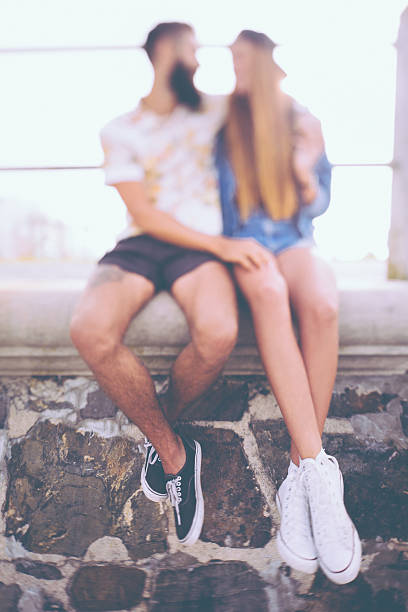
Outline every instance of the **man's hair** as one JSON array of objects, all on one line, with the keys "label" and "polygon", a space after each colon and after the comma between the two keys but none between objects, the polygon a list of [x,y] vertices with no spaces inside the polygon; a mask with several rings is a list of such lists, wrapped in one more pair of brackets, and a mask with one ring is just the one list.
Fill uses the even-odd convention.
[{"label": "man's hair", "polygon": [[163,38],[168,37],[176,37],[183,33],[188,31],[193,32],[193,28],[189,24],[180,22],[163,22],[155,26],[149,33],[143,47],[151,61],[154,57],[154,53],[157,42]]}]

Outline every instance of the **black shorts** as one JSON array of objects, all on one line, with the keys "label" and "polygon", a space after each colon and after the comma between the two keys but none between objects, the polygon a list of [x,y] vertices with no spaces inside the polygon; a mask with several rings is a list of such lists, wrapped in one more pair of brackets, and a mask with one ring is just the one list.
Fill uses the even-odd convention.
[{"label": "black shorts", "polygon": [[174,281],[184,274],[191,271],[201,264],[210,261],[220,261],[217,257],[207,252],[188,249],[157,239],[147,234],[142,234],[120,240],[112,250],[108,252],[99,260],[97,264],[114,264],[126,271],[139,274],[151,280],[154,284],[157,290],[169,290]]}]

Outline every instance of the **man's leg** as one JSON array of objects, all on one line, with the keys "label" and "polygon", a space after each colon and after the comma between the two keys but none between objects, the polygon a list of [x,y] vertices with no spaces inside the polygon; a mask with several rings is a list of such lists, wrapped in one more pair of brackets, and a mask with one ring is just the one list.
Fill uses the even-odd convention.
[{"label": "man's leg", "polygon": [[79,352],[94,374],[100,385],[116,404],[140,429],[149,439],[157,450],[165,471],[169,473],[176,473],[185,462],[185,449],[180,439],[171,429],[158,403],[152,378],[144,365],[124,344],[122,340],[125,332],[132,318],[154,294],[155,290],[154,284],[142,275],[126,272],[114,265],[98,265],[90,281],[75,310],[71,323],[70,331],[72,340]]},{"label": "man's leg", "polygon": [[173,365],[171,373],[167,405],[165,407],[167,417],[172,423],[188,404],[201,395],[217,378],[236,343],[238,332],[238,313],[234,283],[226,267],[220,262],[210,261],[200,265],[191,271],[179,277],[171,286],[171,293],[185,313],[192,340],[182,351]]}]

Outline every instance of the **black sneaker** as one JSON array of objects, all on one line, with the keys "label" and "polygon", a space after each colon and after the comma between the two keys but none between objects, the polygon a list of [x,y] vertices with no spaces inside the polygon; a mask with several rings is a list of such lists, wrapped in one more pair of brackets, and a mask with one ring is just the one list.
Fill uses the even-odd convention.
[{"label": "black sneaker", "polygon": [[156,450],[149,440],[145,438],[144,445],[146,449],[146,455],[141,474],[141,482],[143,491],[147,498],[155,502],[164,501],[168,497],[166,489],[166,485],[165,476],[162,464]]},{"label": "black sneaker", "polygon": [[201,446],[197,441],[181,436],[186,452],[186,461],[184,465],[177,474],[170,474],[166,475],[166,486],[169,498],[174,508],[174,514],[178,539],[184,544],[191,545],[197,541],[200,535],[204,518],[204,502],[201,487]]}]

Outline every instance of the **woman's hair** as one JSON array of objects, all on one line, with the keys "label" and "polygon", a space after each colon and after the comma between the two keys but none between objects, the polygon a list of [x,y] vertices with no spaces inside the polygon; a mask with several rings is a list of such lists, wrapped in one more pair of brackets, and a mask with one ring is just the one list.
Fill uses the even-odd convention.
[{"label": "woman's hair", "polygon": [[230,96],[229,111],[226,126],[226,137],[228,152],[237,181],[237,201],[242,219],[246,219],[254,206],[261,203],[274,220],[290,218],[295,212],[298,205],[292,166],[292,154],[291,99],[280,90],[280,81],[284,73],[273,60],[272,52],[276,44],[264,34],[244,29],[236,40],[247,40],[253,47],[252,85],[249,95],[241,95],[235,92]]}]

